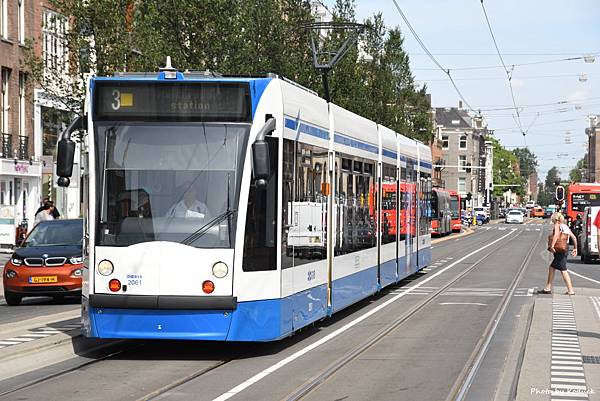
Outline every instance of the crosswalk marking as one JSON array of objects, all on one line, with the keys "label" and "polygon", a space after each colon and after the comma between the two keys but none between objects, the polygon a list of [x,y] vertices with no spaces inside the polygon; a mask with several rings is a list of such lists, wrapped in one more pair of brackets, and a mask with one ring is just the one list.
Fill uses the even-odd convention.
[{"label": "crosswalk marking", "polygon": [[550,379],[551,393],[551,399],[558,397],[563,400],[577,400],[588,399],[586,382],[576,324],[575,317],[571,300],[553,301],[551,352],[551,375]]},{"label": "crosswalk marking", "polygon": [[28,333],[23,333],[17,336],[5,339],[0,339],[0,349],[12,346],[37,340],[68,331],[75,330],[81,328],[81,323],[69,323],[56,327],[44,326],[30,329]]}]

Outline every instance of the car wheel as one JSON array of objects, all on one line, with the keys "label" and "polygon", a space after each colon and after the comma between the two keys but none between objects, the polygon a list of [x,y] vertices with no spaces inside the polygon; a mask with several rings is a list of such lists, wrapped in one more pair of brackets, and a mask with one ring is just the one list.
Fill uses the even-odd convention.
[{"label": "car wheel", "polygon": [[583,263],[587,264],[591,262],[591,257],[586,253],[582,253],[582,257]]},{"label": "car wheel", "polygon": [[16,306],[20,304],[22,300],[22,296],[16,294],[5,290],[4,293],[5,299],[8,305],[12,306]]}]

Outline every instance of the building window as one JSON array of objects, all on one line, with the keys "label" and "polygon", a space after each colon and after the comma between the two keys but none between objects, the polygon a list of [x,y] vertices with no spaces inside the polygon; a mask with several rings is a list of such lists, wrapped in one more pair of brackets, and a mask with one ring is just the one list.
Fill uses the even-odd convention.
[{"label": "building window", "polygon": [[25,101],[26,79],[26,75],[23,73],[19,73],[19,136],[26,136],[26,130],[25,126],[26,120],[26,105]]},{"label": "building window", "polygon": [[25,40],[25,0],[18,0],[18,37],[19,43],[24,44]]},{"label": "building window", "polygon": [[62,15],[46,9],[43,16],[43,52],[44,64],[47,70],[61,74],[67,73],[67,58],[66,35],[68,27],[68,20]]},{"label": "building window", "polygon": [[442,138],[442,149],[448,149],[449,147],[449,137],[447,135],[443,135]]},{"label": "building window", "polygon": [[462,193],[466,193],[466,178],[462,177],[459,177],[458,180],[458,192]]},{"label": "building window", "polygon": [[9,88],[10,70],[6,68],[2,68],[0,75],[0,84],[1,88],[0,97],[0,129],[2,133],[8,133],[9,123],[8,125],[9,113]]},{"label": "building window", "polygon": [[465,155],[460,155],[458,159],[458,171],[463,172],[467,171],[466,170],[467,160],[467,156]]},{"label": "building window", "polygon": [[0,0],[0,37],[7,38],[8,38],[8,1],[10,0]]},{"label": "building window", "polygon": [[464,150],[468,149],[467,148],[467,135],[465,134],[466,135],[461,135],[459,139],[459,149]]}]

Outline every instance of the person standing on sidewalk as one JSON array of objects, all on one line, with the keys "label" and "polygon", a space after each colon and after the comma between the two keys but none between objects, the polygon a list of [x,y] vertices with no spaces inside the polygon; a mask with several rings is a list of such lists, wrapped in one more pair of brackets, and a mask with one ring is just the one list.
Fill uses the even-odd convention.
[{"label": "person standing on sidewalk", "polygon": [[[575,295],[570,276],[567,269],[568,238],[571,238],[574,244],[574,248],[572,252],[572,256],[577,256],[577,239],[571,231],[564,221],[564,217],[560,212],[555,212],[551,218],[553,225],[553,232],[549,238],[549,246],[548,250],[555,256],[549,267],[546,285],[543,289],[538,291],[538,293],[547,294],[551,294],[555,270],[560,271],[563,279],[567,288],[566,295]],[[555,249],[558,245],[559,240],[566,249]]]}]

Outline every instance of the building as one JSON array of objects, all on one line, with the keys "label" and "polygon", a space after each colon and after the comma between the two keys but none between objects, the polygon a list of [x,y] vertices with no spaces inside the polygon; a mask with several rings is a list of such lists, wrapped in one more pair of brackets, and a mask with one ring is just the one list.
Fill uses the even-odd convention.
[{"label": "building", "polygon": [[527,193],[529,200],[533,200],[537,202],[538,196],[538,178],[537,171],[534,171],[529,175],[527,183]]},{"label": "building", "polygon": [[[65,217],[74,218],[80,216],[80,198],[78,173],[80,169],[76,165],[74,169],[74,175],[68,188],[61,188],[56,185],[55,169],[56,145],[60,134],[74,118],[74,114],[65,100],[65,87],[57,87],[56,82],[70,83],[68,50],[66,37],[69,27],[69,22],[68,18],[54,11],[48,1],[36,2],[34,48],[35,52],[44,62],[44,78],[51,77],[53,79],[44,79],[33,91],[33,98],[34,122],[33,127],[36,149],[42,161],[41,183],[41,196],[53,199],[61,214]],[[75,163],[80,159],[76,154]]]},{"label": "building", "polygon": [[485,135],[487,131],[482,118],[470,116],[468,112],[462,108],[462,103],[459,107],[435,108],[435,117],[436,137],[442,142],[442,155],[443,163],[435,163],[444,165],[441,174],[441,179],[445,182],[445,189],[457,191],[464,198],[471,194],[471,201],[466,205],[471,207],[484,205],[486,201],[486,150]]},{"label": "building", "polygon": [[0,247],[9,247],[15,244],[15,233],[17,225],[27,223],[31,229],[35,213],[39,207],[41,184],[41,148],[36,146],[34,134],[34,109],[31,100],[33,93],[33,87],[30,77],[21,68],[20,62],[26,57],[26,40],[35,38],[38,31],[36,12],[37,2],[30,0],[0,0],[0,173]]},{"label": "building", "polygon": [[591,115],[589,118],[590,126],[585,131],[588,138],[587,165],[587,174],[585,178],[589,183],[600,182],[600,130],[600,116],[596,115]]}]

